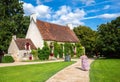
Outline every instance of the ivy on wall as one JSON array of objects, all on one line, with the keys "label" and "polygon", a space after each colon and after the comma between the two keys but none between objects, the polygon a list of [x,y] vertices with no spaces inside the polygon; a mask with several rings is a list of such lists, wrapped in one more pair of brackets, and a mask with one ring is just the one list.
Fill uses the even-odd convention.
[{"label": "ivy on wall", "polygon": [[[63,44],[61,44],[57,42],[53,42],[49,44],[53,44],[54,49],[53,47],[54,50],[53,55],[54,53],[54,57],[58,58],[59,55],[59,58],[63,58],[63,53],[66,57],[66,55],[70,55],[72,58],[75,54],[78,58],[79,57],[83,54],[84,54],[84,50],[81,44],[80,43],[72,44],[67,42]],[[41,60],[48,60],[51,52],[51,48],[52,47],[48,46],[47,42],[44,42],[44,47],[42,49],[38,48],[38,58]],[[74,53],[74,49],[76,46],[76,53]]]},{"label": "ivy on wall", "polygon": [[38,48],[38,58],[41,60],[48,60],[49,58],[50,53],[50,49],[47,43],[48,42],[44,42],[44,47],[42,49]]}]

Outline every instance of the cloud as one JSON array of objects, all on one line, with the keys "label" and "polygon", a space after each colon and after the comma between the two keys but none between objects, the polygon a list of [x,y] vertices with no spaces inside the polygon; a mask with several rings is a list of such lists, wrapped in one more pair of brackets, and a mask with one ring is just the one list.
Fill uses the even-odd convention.
[{"label": "cloud", "polygon": [[100,18],[110,19],[115,18],[119,16],[120,16],[120,13],[116,13],[114,14],[104,14],[97,16]]},{"label": "cloud", "polygon": [[50,19],[51,17],[50,12],[51,14],[51,8],[48,6],[43,5],[33,6],[33,5],[29,3],[25,3],[24,2],[23,7],[24,11],[26,16],[27,14],[27,16],[33,13],[39,14],[38,15],[38,17],[41,18],[45,18]]},{"label": "cloud", "polygon": [[88,13],[92,13],[102,11],[99,9],[100,10],[97,9],[95,10],[90,10],[86,12]]},{"label": "cloud", "polygon": [[29,3],[25,3],[24,2],[23,7],[24,11],[26,16],[27,14],[27,16],[35,12],[35,10],[33,9],[35,9],[33,5]]},{"label": "cloud", "polygon": [[55,23],[65,25],[69,23],[73,24],[73,26],[84,25],[84,23],[79,20],[83,19],[86,14],[84,10],[83,9],[81,10],[77,8],[78,9],[72,10],[71,7],[67,6],[63,5],[65,6],[62,6],[58,9],[60,10],[57,10],[53,16],[53,21],[51,22]]},{"label": "cloud", "polygon": [[81,2],[87,6],[95,3],[95,0],[80,0]]},{"label": "cloud", "polygon": [[43,3],[39,0],[36,0],[36,4],[40,5],[41,4]]},{"label": "cloud", "polygon": [[109,9],[110,7],[110,5],[106,5],[106,7],[105,5],[103,9]]},{"label": "cloud", "polygon": [[84,22],[81,22],[81,18],[82,20],[86,14],[84,10],[82,9],[77,8],[74,10],[69,6],[65,6],[65,5],[60,7],[57,11],[53,11],[49,6],[41,5],[33,6],[32,4],[28,3],[24,3],[23,6],[25,14],[26,15],[28,16],[32,14],[32,13],[36,13],[38,15],[38,19],[45,19],[45,21],[46,21],[62,25],[65,25],[69,23],[73,24],[73,26],[84,25]]},{"label": "cloud", "polygon": [[96,16],[88,17],[82,19],[85,20],[90,19],[99,18],[110,19],[115,18],[119,16],[120,16],[120,13],[115,13],[113,14],[104,14]]},{"label": "cloud", "polygon": [[44,3],[54,1],[52,0],[36,0],[36,4],[39,5],[43,4]]}]

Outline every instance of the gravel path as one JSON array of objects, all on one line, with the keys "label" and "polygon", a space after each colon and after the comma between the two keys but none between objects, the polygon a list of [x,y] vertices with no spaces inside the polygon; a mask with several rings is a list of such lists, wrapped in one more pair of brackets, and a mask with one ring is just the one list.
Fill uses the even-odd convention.
[{"label": "gravel path", "polygon": [[[79,58],[79,61],[78,59],[76,63],[72,65],[67,67],[56,74],[46,81],[47,82],[89,82],[89,71],[85,71],[81,70],[81,61]],[[92,64],[90,63],[94,60],[93,59],[89,59],[89,64]]]}]

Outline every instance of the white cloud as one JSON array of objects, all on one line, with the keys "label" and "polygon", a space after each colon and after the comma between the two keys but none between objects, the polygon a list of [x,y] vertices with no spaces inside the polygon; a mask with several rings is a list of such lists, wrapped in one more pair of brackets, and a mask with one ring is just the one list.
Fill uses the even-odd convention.
[{"label": "white cloud", "polygon": [[35,7],[35,11],[37,12],[34,12],[40,15],[37,15],[41,18],[48,18],[48,19],[52,16],[50,15],[51,9],[47,6],[43,5],[39,5]]},{"label": "white cloud", "polygon": [[99,9],[100,10],[97,9],[95,10],[90,10],[86,12],[88,13],[92,13],[102,11]]},{"label": "white cloud", "polygon": [[51,14],[51,8],[47,6],[43,5],[33,6],[32,4],[28,3],[24,3],[23,6],[23,10],[24,8],[25,15],[29,15],[33,13],[39,14],[38,15],[38,17],[41,18],[45,18],[49,19],[51,17],[50,12]]},{"label": "white cloud", "polygon": [[68,6],[61,6],[59,10],[55,12],[55,15],[53,15],[53,21],[51,22],[55,23],[65,25],[69,23],[72,23],[73,25],[74,26],[81,25],[85,24],[79,20],[83,19],[86,13],[85,14],[84,10],[81,10],[77,8],[78,9],[73,10]]},{"label": "white cloud", "polygon": [[61,6],[58,11],[55,12],[55,16],[54,14],[53,16],[55,19],[62,15],[64,15],[70,12],[71,12],[71,8],[66,6]]},{"label": "white cloud", "polygon": [[34,13],[38,14],[38,18],[43,18],[49,20],[49,22],[55,23],[58,24],[65,25],[69,23],[71,23],[74,25],[72,26],[80,25],[84,25],[84,23],[80,21],[80,20],[84,18],[85,14],[86,14],[84,10],[82,8],[81,10],[77,8],[78,9],[72,10],[71,7],[67,6],[65,6],[65,5],[60,7],[59,10],[55,11],[52,11],[50,7],[48,6],[43,5],[33,6],[32,4],[28,3],[24,3],[23,6],[25,13],[25,15],[29,15],[33,13]]},{"label": "white cloud", "polygon": [[95,3],[95,0],[80,0],[81,2],[87,6]]},{"label": "white cloud", "polygon": [[26,15],[28,16],[32,14],[32,13],[36,13],[37,14],[39,19],[47,19],[44,21],[47,21],[58,24],[63,25],[65,25],[69,23],[73,24],[73,26],[84,25],[84,22],[81,22],[81,21],[84,17],[86,14],[84,10],[83,9],[79,9],[77,8],[74,10],[72,10],[72,8],[68,6],[64,6],[66,5],[60,7],[59,10],[55,11],[54,11],[48,6],[43,5],[33,6],[32,4],[28,3],[24,3],[23,6],[25,14]]},{"label": "white cloud", "polygon": [[35,12],[35,9],[33,5],[29,3],[24,3],[23,6],[23,10],[24,8],[25,15],[29,15]]},{"label": "white cloud", "polygon": [[43,3],[39,0],[36,0],[36,4],[40,5],[41,4]]},{"label": "white cloud", "polygon": [[103,18],[108,19],[115,18],[119,16],[120,16],[120,13],[117,13],[113,14],[103,14],[98,16],[99,18]]},{"label": "white cloud", "polygon": [[113,14],[104,14],[96,16],[88,17],[82,19],[85,20],[90,19],[99,18],[110,19],[115,18],[119,16],[120,16],[120,13],[115,13]]},{"label": "white cloud", "polygon": [[36,0],[36,4],[39,5],[43,4],[44,3],[54,1],[52,0]]},{"label": "white cloud", "polygon": [[109,9],[110,7],[110,5],[106,5],[106,7],[105,5],[103,9]]}]

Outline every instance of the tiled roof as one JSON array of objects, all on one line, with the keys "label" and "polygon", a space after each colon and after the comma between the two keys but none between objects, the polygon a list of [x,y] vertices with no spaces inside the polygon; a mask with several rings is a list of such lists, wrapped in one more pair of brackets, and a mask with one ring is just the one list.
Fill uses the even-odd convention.
[{"label": "tiled roof", "polygon": [[39,29],[41,34],[42,34],[43,39],[46,41],[51,41],[66,42],[79,42],[79,40],[76,36],[74,32],[72,30],[71,31],[69,27],[55,24],[41,21],[39,20],[37,20],[37,25]]},{"label": "tiled roof", "polygon": [[30,44],[31,49],[36,49],[35,45],[33,43],[30,39],[18,38],[17,37],[15,41],[20,51],[21,50],[25,50],[25,44],[28,43]]}]

